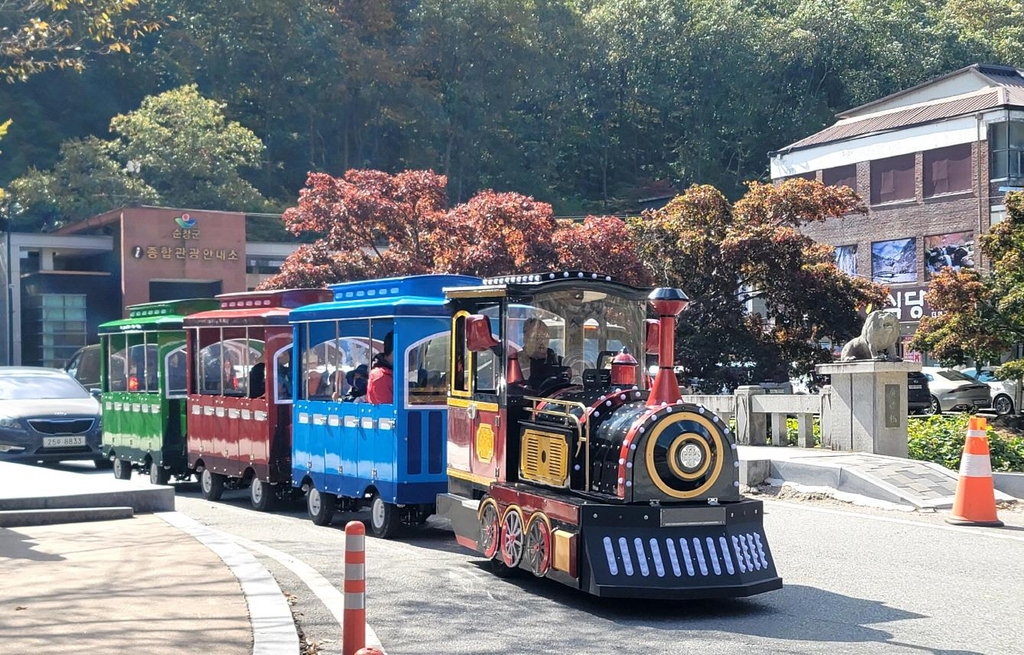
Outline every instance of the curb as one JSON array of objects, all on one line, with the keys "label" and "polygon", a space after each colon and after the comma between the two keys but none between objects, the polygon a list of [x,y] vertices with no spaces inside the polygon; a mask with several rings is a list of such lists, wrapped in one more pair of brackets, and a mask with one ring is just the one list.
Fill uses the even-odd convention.
[{"label": "curb", "polygon": [[140,487],[116,491],[109,491],[51,496],[38,496],[10,497],[0,499],[0,510],[35,510],[68,509],[128,506],[137,513],[149,513],[175,511],[174,489],[170,487],[160,487],[148,488]]},{"label": "curb", "polygon": [[8,510],[0,511],[0,527],[19,527],[93,521],[115,520],[133,518],[134,512],[133,507],[118,507],[91,507],[81,508]]},{"label": "curb", "polygon": [[236,543],[225,533],[205,527],[191,518],[177,512],[157,512],[156,516],[193,537],[221,558],[238,580],[247,603],[253,635],[253,655],[286,655],[290,653],[298,655],[300,651],[299,639],[290,607],[275,579],[250,552]]}]

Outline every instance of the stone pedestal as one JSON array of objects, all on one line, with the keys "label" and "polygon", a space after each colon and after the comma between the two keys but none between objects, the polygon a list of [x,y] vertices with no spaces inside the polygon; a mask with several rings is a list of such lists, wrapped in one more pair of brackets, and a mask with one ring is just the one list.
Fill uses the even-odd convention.
[{"label": "stone pedestal", "polygon": [[907,373],[921,370],[921,364],[913,362],[857,361],[818,365],[816,369],[817,373],[831,376],[831,385],[823,399],[821,422],[822,427],[821,442],[824,449],[872,453],[906,458],[908,454],[907,435],[908,413],[907,404],[908,384]]}]

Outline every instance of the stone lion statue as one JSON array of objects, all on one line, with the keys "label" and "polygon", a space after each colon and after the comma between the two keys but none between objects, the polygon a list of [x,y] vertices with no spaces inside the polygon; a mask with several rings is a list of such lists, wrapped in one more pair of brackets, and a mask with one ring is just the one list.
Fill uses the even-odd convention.
[{"label": "stone lion statue", "polygon": [[896,345],[900,335],[900,327],[897,317],[892,313],[881,310],[877,310],[868,314],[860,336],[853,339],[844,345],[841,354],[840,361],[872,360],[891,361],[902,361],[896,350]]}]

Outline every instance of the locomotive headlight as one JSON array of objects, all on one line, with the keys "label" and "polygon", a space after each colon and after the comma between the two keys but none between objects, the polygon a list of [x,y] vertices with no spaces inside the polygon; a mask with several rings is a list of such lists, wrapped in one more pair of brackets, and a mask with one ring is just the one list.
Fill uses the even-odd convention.
[{"label": "locomotive headlight", "polygon": [[698,469],[703,462],[704,458],[704,454],[701,448],[694,443],[689,443],[678,449],[677,456],[679,465],[685,470],[693,470]]}]

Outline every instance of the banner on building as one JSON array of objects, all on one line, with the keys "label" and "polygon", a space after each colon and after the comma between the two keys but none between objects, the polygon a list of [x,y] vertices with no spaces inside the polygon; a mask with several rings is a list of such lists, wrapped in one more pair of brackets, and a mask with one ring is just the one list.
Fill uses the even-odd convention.
[{"label": "banner on building", "polygon": [[917,271],[916,240],[912,238],[872,242],[872,277],[873,281],[886,284],[917,282]]},{"label": "banner on building", "polygon": [[929,236],[924,238],[924,250],[925,280],[931,280],[933,276],[946,268],[952,268],[957,271],[963,268],[974,268],[974,244],[973,233],[968,231]]},{"label": "banner on building", "polygon": [[840,271],[852,277],[857,275],[857,244],[841,246],[835,247],[835,258],[836,264]]}]

